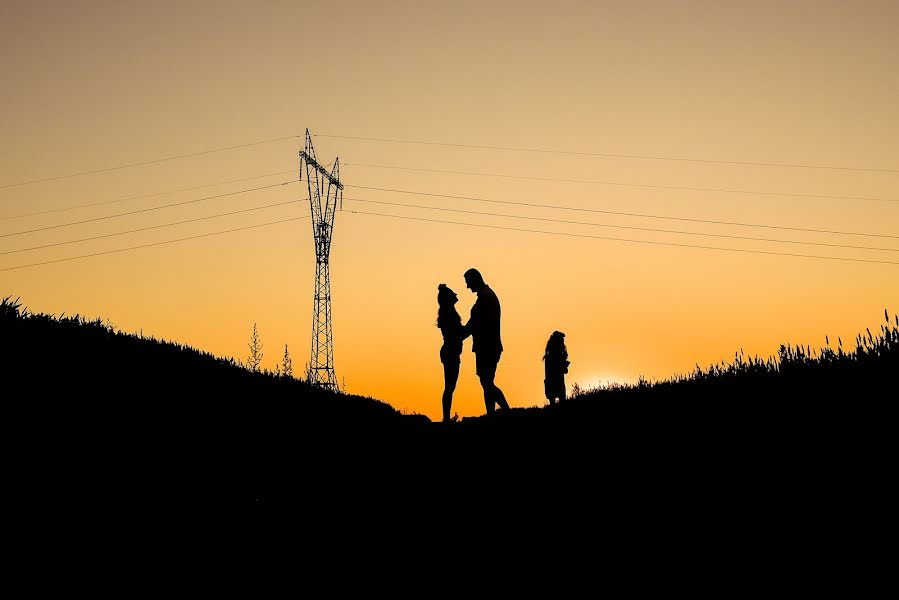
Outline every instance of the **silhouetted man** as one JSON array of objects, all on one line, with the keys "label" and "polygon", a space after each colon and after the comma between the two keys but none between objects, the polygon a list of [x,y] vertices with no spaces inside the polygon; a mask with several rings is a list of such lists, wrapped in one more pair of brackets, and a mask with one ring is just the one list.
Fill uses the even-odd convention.
[{"label": "silhouetted man", "polygon": [[503,393],[494,383],[496,370],[503,348],[500,335],[500,324],[501,310],[499,301],[495,293],[484,281],[480,272],[472,268],[465,272],[464,277],[468,288],[477,295],[477,299],[471,310],[470,318],[463,330],[463,339],[472,335],[472,350],[476,356],[476,371],[483,389],[487,414],[493,414],[496,405],[508,410],[509,406]]}]

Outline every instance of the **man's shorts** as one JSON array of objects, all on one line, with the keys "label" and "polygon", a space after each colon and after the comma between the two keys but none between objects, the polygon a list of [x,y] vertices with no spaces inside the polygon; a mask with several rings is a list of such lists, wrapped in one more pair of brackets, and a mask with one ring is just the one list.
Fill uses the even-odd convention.
[{"label": "man's shorts", "polygon": [[475,353],[476,357],[476,373],[479,378],[494,379],[497,367],[502,351],[497,352],[481,352]]}]

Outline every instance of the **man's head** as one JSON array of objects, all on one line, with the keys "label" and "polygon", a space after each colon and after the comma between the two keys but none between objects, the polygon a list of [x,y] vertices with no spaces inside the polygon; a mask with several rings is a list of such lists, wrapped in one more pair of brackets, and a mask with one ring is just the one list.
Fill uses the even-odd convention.
[{"label": "man's head", "polygon": [[464,277],[467,286],[471,291],[476,293],[483,289],[486,285],[481,274],[477,269],[471,268],[465,272]]}]

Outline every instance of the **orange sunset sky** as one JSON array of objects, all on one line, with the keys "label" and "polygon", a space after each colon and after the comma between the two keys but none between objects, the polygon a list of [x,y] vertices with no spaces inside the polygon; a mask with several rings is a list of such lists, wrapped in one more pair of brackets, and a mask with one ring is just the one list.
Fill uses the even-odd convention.
[{"label": "orange sunset sky", "polygon": [[[311,130],[320,160],[340,159],[345,202],[336,217],[330,266],[336,375],[348,392],[382,399],[400,410],[439,419],[442,384],[435,292],[442,281],[457,291],[463,321],[476,297],[463,284],[465,269],[477,267],[502,301],[504,353],[495,379],[514,407],[544,405],[541,353],[551,331],[565,331],[572,366],[566,382],[584,387],[665,377],[731,358],[737,350],[768,357],[784,342],[819,347],[841,335],[845,345],[899,307],[899,8],[894,1],[375,2],[85,1],[1,1],[0,18],[0,296],[18,297],[31,311],[103,317],[122,330],[177,341],[209,352],[244,359],[254,321],[264,342],[263,367],[274,368],[287,344],[298,373],[309,359],[315,258],[309,218],[306,187],[296,183],[305,128]],[[484,405],[468,340],[453,409],[463,417],[484,414]],[[206,234],[217,235],[85,258],[78,257]]]}]

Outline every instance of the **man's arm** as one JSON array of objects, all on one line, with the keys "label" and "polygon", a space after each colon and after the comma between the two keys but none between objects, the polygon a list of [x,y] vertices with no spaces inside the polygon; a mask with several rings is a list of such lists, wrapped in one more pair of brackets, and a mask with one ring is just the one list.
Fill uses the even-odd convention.
[{"label": "man's arm", "polygon": [[472,307],[470,317],[467,323],[463,325],[462,332],[462,340],[464,340],[468,337],[472,335],[477,326],[478,322],[478,312],[479,310],[477,300]]},{"label": "man's arm", "polygon": [[463,341],[467,338],[472,335],[472,323],[473,319],[471,317],[468,322],[462,326],[461,331],[461,338]]}]

